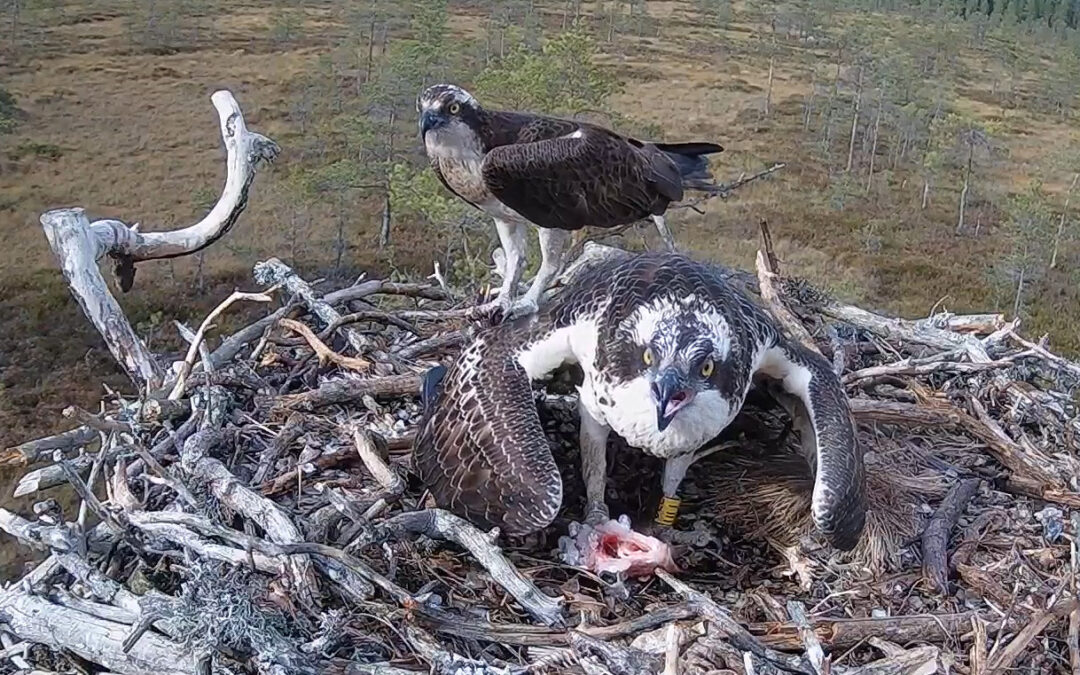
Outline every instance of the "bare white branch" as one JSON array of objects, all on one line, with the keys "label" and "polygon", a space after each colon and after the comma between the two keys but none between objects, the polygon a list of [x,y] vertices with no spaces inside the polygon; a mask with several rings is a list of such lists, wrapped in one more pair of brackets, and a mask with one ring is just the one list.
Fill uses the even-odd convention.
[{"label": "bare white branch", "polygon": [[82,208],[64,208],[46,212],[40,219],[47,238],[73,294],[85,313],[102,335],[111,352],[140,390],[155,389],[162,385],[165,373],[138,338],[106,284],[97,265],[100,259],[109,254],[116,262],[115,268],[121,289],[126,292],[133,285],[136,262],[189,255],[209,246],[228,232],[245,208],[257,165],[262,160],[272,160],[279,151],[278,146],[266,137],[248,130],[237,102],[229,91],[214,92],[211,99],[217,111],[227,155],[227,177],[223,191],[213,209],[198,223],[180,230],[145,233],[118,220],[101,220],[91,223]]}]

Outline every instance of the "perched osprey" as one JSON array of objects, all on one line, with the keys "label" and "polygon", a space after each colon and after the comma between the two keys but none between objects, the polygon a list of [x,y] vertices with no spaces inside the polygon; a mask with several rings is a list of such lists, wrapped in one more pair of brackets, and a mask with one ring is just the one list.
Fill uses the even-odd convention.
[{"label": "perched osprey", "polygon": [[[500,312],[504,318],[534,312],[546,287],[561,272],[570,232],[588,226],[607,228],[630,223],[652,216],[669,249],[674,245],[662,216],[671,202],[682,200],[684,188],[715,190],[705,155],[721,152],[724,148],[714,143],[645,143],[592,124],[525,113],[484,109],[467,91],[447,83],[428,87],[417,99],[420,133],[435,173],[451,192],[494,218],[505,258],[502,285],[496,300],[475,310],[479,314]],[[526,225],[537,226],[542,256],[541,266],[526,295],[514,302],[526,255]]]},{"label": "perched osprey", "polygon": [[859,541],[865,518],[864,469],[846,396],[836,375],[823,357],[785,339],[766,312],[728,282],[720,270],[672,252],[653,252],[594,263],[583,270],[542,311],[480,330],[448,369],[436,368],[425,377],[423,417],[414,449],[414,467],[439,504],[486,527],[497,526],[508,534],[524,534],[548,526],[562,503],[562,484],[532,398],[531,383],[568,362],[577,362],[585,373],[579,392],[581,459],[591,524],[605,520],[606,442],[612,430],[631,446],[665,459],[660,524],[670,525],[678,508],[678,489],[698,449],[716,437],[738,413],[757,374],[803,402],[815,437],[816,454],[808,459],[816,473],[811,508],[814,523],[838,549],[849,550]]}]

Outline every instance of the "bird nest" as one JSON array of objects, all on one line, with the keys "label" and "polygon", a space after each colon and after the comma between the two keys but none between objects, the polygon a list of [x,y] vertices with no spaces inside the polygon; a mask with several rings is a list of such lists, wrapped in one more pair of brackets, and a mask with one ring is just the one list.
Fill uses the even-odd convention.
[{"label": "bird nest", "polygon": [[[0,595],[5,669],[134,673],[772,673],[926,673],[1063,672],[1078,665],[1075,537],[1077,532],[1078,421],[1071,393],[1080,377],[1080,367],[1023,338],[998,315],[939,315],[920,321],[895,320],[841,304],[803,283],[779,276],[766,250],[756,276],[732,270],[729,278],[757,295],[791,335],[832,359],[847,389],[866,460],[870,512],[861,544],[841,554],[820,540],[809,517],[813,476],[783,399],[755,388],[740,415],[692,469],[685,485],[677,571],[640,579],[600,576],[565,563],[558,543],[583,510],[572,370],[536,387],[537,406],[567,486],[563,510],[545,531],[517,539],[493,536],[434,506],[409,469],[423,371],[453,358],[469,333],[461,298],[444,285],[364,279],[346,288],[317,290],[276,259],[256,266],[256,277],[277,306],[250,326],[220,341],[190,330],[191,347],[172,370],[172,386],[138,397],[110,394],[98,414],[71,408],[74,430],[9,449],[3,461],[27,468],[16,492],[41,496],[31,516],[0,509],[0,528],[46,557]],[[647,518],[658,499],[659,460],[616,446],[608,498],[613,513]],[[70,485],[83,500],[77,513],[64,513],[47,491]],[[590,244],[585,258],[626,253]]]}]

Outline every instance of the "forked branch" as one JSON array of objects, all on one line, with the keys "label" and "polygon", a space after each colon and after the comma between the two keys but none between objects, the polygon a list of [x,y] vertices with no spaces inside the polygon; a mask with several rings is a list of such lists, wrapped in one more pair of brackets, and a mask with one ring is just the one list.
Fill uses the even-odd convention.
[{"label": "forked branch", "polygon": [[227,155],[227,177],[222,193],[212,210],[198,223],[179,230],[147,233],[140,232],[137,224],[130,226],[118,220],[101,220],[91,223],[82,208],[64,208],[45,212],[40,219],[47,238],[73,294],[87,316],[102,335],[110,351],[140,390],[155,389],[163,384],[164,372],[135,333],[106,284],[98,267],[99,260],[107,255],[116,261],[115,270],[124,293],[132,287],[136,262],[190,255],[209,246],[228,232],[246,207],[250,188],[259,162],[274,159],[280,150],[273,141],[246,128],[238,103],[229,91],[214,92],[211,99],[217,111]]}]

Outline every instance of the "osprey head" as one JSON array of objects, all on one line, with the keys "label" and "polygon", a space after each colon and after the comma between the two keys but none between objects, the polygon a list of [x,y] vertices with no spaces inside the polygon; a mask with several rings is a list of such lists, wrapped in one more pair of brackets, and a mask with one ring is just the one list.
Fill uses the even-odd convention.
[{"label": "osprey head", "polygon": [[[663,432],[680,412],[698,404],[711,407],[729,398],[729,382],[724,381],[730,369],[722,367],[730,354],[731,342],[727,323],[714,307],[704,306],[692,295],[680,300],[660,299],[635,313],[633,336],[637,349],[632,352],[637,359],[637,370],[649,383],[656,410],[658,431]],[[736,405],[726,404],[728,411],[735,411]]]},{"label": "osprey head", "polygon": [[426,141],[430,132],[443,139],[464,134],[476,134],[473,130],[476,126],[481,109],[475,98],[465,90],[452,84],[437,84],[429,87],[422,92],[417,99],[420,135]]}]

